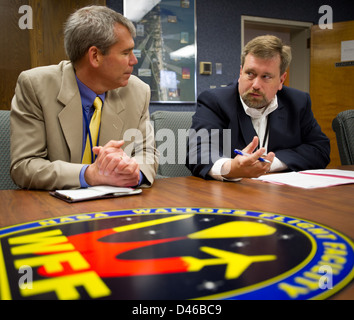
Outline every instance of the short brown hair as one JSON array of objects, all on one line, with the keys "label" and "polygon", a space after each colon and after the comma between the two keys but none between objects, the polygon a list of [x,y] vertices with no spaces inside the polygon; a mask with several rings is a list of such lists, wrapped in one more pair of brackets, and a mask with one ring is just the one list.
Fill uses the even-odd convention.
[{"label": "short brown hair", "polygon": [[241,55],[241,66],[244,67],[245,59],[248,54],[252,54],[256,57],[263,59],[270,59],[274,57],[279,54],[281,59],[280,68],[280,75],[284,74],[288,68],[291,62],[292,57],[291,50],[290,46],[284,45],[281,39],[275,36],[271,35],[266,35],[262,36],[259,36],[253,39],[246,44]]}]

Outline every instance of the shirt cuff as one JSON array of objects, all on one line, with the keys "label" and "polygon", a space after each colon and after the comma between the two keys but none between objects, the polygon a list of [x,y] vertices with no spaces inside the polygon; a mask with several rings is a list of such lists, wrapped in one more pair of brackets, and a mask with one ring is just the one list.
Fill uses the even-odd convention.
[{"label": "shirt cuff", "polygon": [[81,170],[80,172],[80,176],[79,176],[81,188],[86,188],[91,186],[87,184],[85,178],[84,179],[85,172],[89,165],[84,165]]},{"label": "shirt cuff", "polygon": [[224,178],[222,175],[222,168],[225,162],[226,162],[233,159],[226,158],[222,158],[218,160],[217,160],[211,169],[208,174],[214,179],[216,180],[223,181],[227,181],[236,182],[242,180],[242,178],[232,179]]},{"label": "shirt cuff", "polygon": [[144,176],[140,170],[140,174],[139,172],[140,176],[138,186],[140,186],[141,185],[144,178]]},{"label": "shirt cuff", "polygon": [[270,172],[275,172],[284,171],[288,168],[286,164],[277,158],[275,157],[271,165],[269,173]]}]

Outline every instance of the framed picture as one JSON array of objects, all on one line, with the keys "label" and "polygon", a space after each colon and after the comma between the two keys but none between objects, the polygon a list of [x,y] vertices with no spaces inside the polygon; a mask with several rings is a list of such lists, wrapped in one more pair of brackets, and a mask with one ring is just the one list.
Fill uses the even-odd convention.
[{"label": "framed picture", "polygon": [[195,0],[124,0],[124,15],[133,22],[136,27],[137,33],[135,40],[135,48],[134,52],[138,60],[138,64],[134,66],[134,74],[149,85],[151,89],[151,102],[162,103],[196,103],[196,29]]}]

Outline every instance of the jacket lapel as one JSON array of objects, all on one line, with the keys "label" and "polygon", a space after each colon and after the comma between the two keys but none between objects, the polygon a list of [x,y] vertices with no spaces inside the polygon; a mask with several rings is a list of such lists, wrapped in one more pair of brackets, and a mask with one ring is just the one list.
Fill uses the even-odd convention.
[{"label": "jacket lapel", "polygon": [[268,152],[274,150],[276,145],[278,145],[280,139],[283,139],[282,135],[279,134],[279,132],[286,132],[287,130],[286,125],[287,127],[287,119],[288,115],[286,111],[286,108],[280,99],[278,94],[278,108],[273,112],[269,114],[268,118],[269,126],[268,124],[269,129]]},{"label": "jacket lapel", "polygon": [[[242,134],[244,141],[246,147],[253,139],[253,137],[257,135],[256,131],[254,129],[251,118],[245,113],[242,103],[239,96],[238,84],[237,86],[236,97],[237,109],[236,107],[237,113],[238,125]],[[235,130],[236,134],[239,130]],[[238,149],[241,146],[237,146]]]},{"label": "jacket lapel", "polygon": [[104,123],[104,126],[101,126],[100,132],[99,145],[103,146],[111,140],[121,140],[123,137],[124,123],[123,119],[125,111],[125,106],[119,94],[119,89],[117,90],[112,90],[107,93],[104,104],[102,114],[101,123]]},{"label": "jacket lapel", "polygon": [[74,70],[71,63],[66,63],[63,68],[63,74],[61,87],[58,96],[58,100],[65,106],[58,116],[60,124],[70,152],[70,162],[77,163],[81,163],[83,134],[83,120],[81,99],[76,80]]},{"label": "jacket lapel", "polygon": [[254,129],[251,118],[246,114],[244,110],[242,104],[238,109],[238,117],[240,130],[242,133],[244,139],[245,145],[246,146],[254,139],[252,138],[258,135]]}]

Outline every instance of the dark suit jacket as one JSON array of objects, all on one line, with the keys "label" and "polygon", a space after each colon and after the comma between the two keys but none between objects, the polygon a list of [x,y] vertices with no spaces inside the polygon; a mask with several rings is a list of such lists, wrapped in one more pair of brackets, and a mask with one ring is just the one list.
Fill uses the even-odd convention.
[{"label": "dark suit jacket", "polygon": [[[193,175],[209,179],[208,172],[216,161],[222,157],[234,157],[233,149],[242,149],[248,145],[256,135],[251,119],[245,112],[239,97],[238,85],[236,80],[232,85],[227,87],[204,91],[198,98],[197,108],[194,116],[189,138],[186,166],[192,171]],[[286,87],[277,93],[278,101],[278,108],[269,115],[269,135],[268,152],[273,151],[277,158],[284,162],[291,171],[325,168],[329,162],[330,145],[329,140],[322,131],[313,115],[311,108],[311,102],[309,94]]]}]

